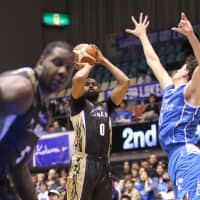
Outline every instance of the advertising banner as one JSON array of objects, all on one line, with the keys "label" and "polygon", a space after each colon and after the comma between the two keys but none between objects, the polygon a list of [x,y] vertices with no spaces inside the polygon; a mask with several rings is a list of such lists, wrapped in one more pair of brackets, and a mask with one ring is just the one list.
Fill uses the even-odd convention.
[{"label": "advertising banner", "polygon": [[[127,91],[124,99],[126,99],[128,101],[142,101],[148,98],[151,93],[155,94],[158,97],[162,97],[162,90],[159,83],[157,82],[150,82],[152,83],[148,83],[135,85],[130,86]],[[109,94],[112,90],[113,89],[108,89],[104,91],[104,95],[105,99],[107,99],[109,95]]]},{"label": "advertising banner", "polygon": [[61,164],[66,164],[70,162],[70,158],[73,150],[72,148],[72,144],[73,142],[70,135],[74,132],[69,133],[62,133],[48,134],[41,137],[36,146],[33,156],[33,167],[47,167],[56,165]]}]

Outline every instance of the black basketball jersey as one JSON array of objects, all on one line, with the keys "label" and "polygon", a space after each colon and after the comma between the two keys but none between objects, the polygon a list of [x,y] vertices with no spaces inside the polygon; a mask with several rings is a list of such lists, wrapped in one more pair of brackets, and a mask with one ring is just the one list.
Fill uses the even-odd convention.
[{"label": "black basketball jersey", "polygon": [[101,157],[106,157],[109,155],[111,146],[112,132],[111,121],[109,117],[112,111],[116,106],[113,103],[110,98],[106,101],[95,104],[92,103],[84,97],[82,97],[77,100],[72,98],[71,105],[71,119],[75,133],[75,144],[74,142],[75,151],[80,152],[87,153],[85,154]]},{"label": "black basketball jersey", "polygon": [[[43,134],[46,129],[47,119],[46,115],[42,112],[37,104],[37,98],[35,97],[33,104],[30,108],[25,114],[19,115],[9,115],[4,118],[0,118],[0,180],[4,176],[10,171],[17,165],[23,162],[25,157],[30,154],[31,154],[37,142],[40,135]],[[36,80],[34,75],[34,71],[30,68],[23,68],[18,70],[12,71],[8,75],[10,76],[15,75],[19,75],[24,77],[28,79],[32,82],[34,88],[35,88]]]}]

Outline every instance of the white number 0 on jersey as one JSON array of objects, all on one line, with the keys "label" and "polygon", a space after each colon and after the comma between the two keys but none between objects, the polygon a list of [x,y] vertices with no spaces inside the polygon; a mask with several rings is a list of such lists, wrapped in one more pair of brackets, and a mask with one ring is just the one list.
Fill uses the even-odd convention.
[{"label": "white number 0 on jersey", "polygon": [[101,123],[99,129],[100,127],[100,135],[103,136],[105,135],[105,124]]}]

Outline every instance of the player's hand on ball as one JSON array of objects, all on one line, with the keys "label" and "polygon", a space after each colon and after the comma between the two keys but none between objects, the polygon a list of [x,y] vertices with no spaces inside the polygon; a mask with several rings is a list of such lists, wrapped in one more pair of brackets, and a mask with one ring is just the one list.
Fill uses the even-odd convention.
[{"label": "player's hand on ball", "polygon": [[104,63],[105,58],[101,51],[98,49],[97,57],[96,62],[96,63],[101,64],[103,65]]},{"label": "player's hand on ball", "polygon": [[81,63],[89,63],[91,65],[95,65],[96,63],[97,54],[98,50],[96,46],[95,45],[87,44],[78,44],[80,45],[76,45],[73,49],[73,51],[75,55],[75,60],[78,64],[77,63],[77,68],[81,69],[81,66],[85,66],[80,64]]}]

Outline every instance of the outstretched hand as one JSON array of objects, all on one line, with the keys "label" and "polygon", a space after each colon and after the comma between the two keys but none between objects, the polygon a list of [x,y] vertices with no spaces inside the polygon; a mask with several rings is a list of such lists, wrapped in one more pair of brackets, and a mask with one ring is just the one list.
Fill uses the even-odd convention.
[{"label": "outstretched hand", "polygon": [[136,37],[140,37],[142,34],[146,33],[147,28],[149,24],[148,16],[146,15],[143,20],[143,13],[140,13],[139,21],[137,22],[135,18],[134,17],[134,16],[131,17],[132,21],[135,26],[135,29],[125,29],[126,32],[136,36]]},{"label": "outstretched hand", "polygon": [[181,14],[181,18],[178,24],[178,27],[173,27],[172,30],[182,34],[186,36],[190,33],[194,31],[193,30],[192,26],[190,22],[185,14],[185,13],[182,12]]}]

